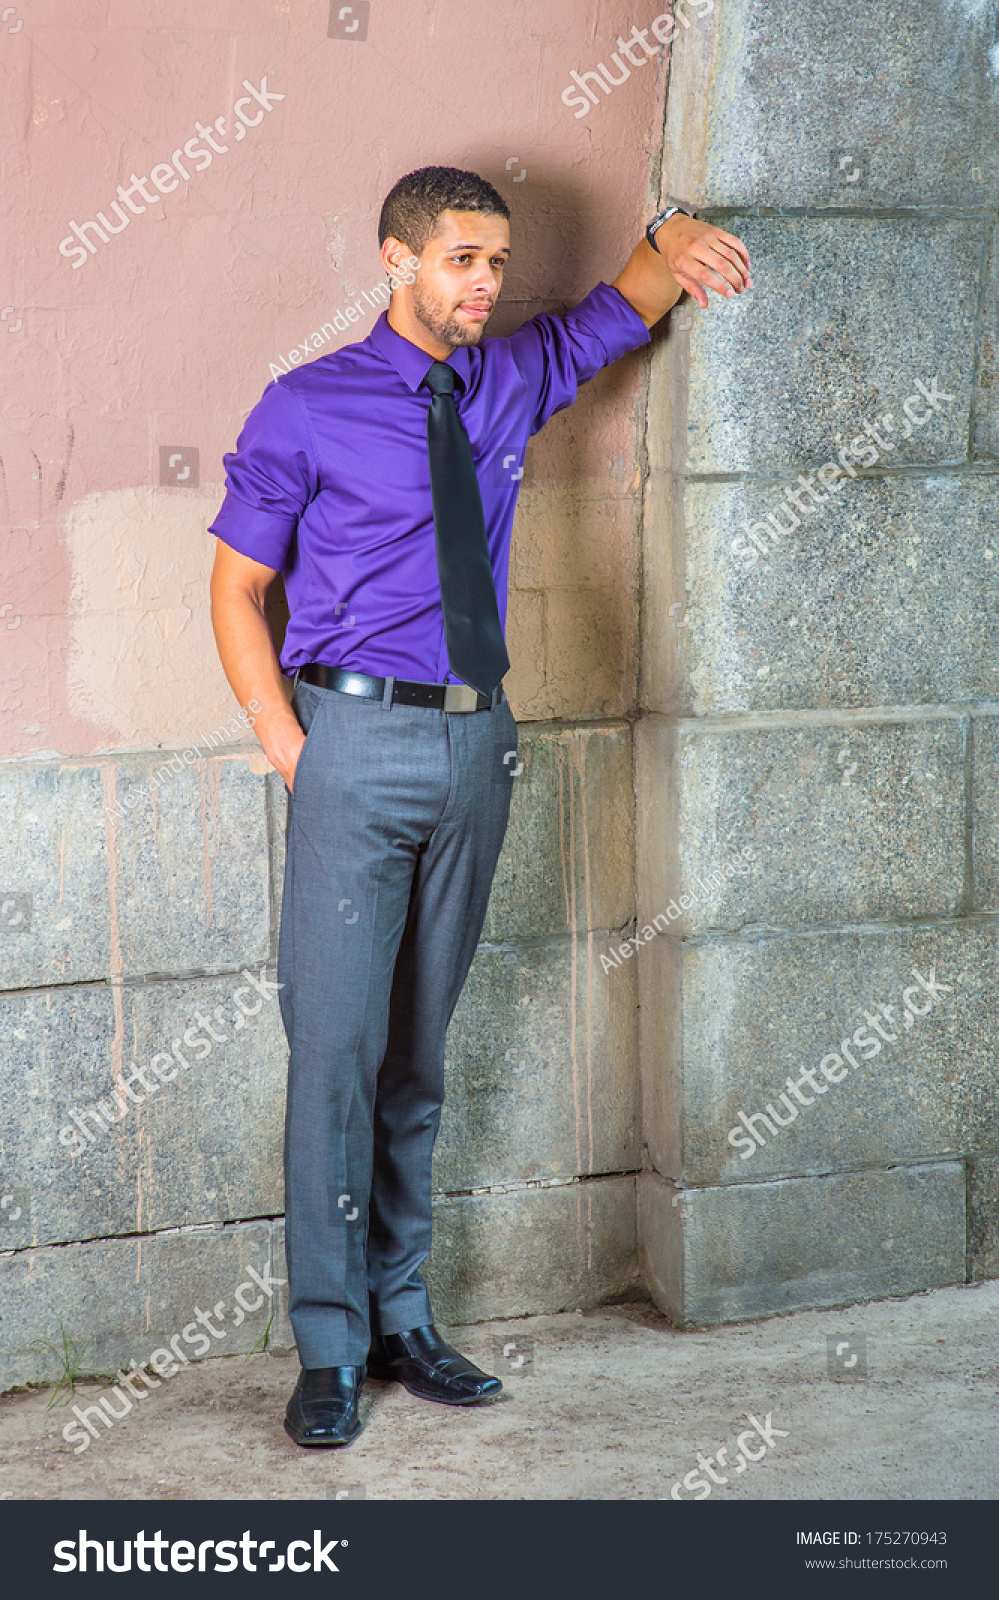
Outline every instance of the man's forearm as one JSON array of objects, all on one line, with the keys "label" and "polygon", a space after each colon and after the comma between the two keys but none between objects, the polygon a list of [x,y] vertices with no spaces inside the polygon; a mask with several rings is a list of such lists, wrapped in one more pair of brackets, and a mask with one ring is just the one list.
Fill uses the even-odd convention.
[{"label": "man's forearm", "polygon": [[212,579],[211,614],[220,659],[227,678],[240,704],[244,706],[252,699],[260,705],[255,730],[268,758],[286,780],[293,771],[304,740],[302,731],[290,703],[264,610],[264,595],[252,596],[243,589],[226,583],[215,574]]},{"label": "man's forearm", "polygon": [[679,299],[683,291],[664,261],[643,238],[633,252],[625,268],[613,284],[650,328],[663,317]]}]

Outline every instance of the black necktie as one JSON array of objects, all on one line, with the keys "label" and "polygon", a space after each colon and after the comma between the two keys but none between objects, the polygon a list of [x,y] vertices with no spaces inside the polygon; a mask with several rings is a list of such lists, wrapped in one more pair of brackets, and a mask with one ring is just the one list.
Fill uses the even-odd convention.
[{"label": "black necktie", "polygon": [[437,559],[446,642],[451,672],[484,695],[491,695],[510,667],[499,616],[480,493],[470,443],[457,414],[454,399],[454,372],[446,363],[434,362],[424,380],[432,395],[427,424],[427,434]]}]

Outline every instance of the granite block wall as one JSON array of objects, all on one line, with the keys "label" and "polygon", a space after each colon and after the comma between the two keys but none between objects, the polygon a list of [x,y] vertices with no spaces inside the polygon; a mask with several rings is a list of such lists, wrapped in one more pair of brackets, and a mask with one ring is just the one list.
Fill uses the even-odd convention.
[{"label": "granite block wall", "polygon": [[830,7],[807,0],[790,10],[733,0],[678,42],[670,69],[662,189],[695,200],[706,218],[742,237],[752,250],[754,290],[705,314],[681,304],[654,353],[647,429],[641,717],[636,727],[637,867],[639,983],[645,1168],[638,1187],[642,1270],[660,1306],[686,1326],[905,1292],[995,1274],[999,1107],[994,1020],[999,994],[996,965],[997,457],[994,422],[998,162],[992,129],[999,93],[996,5]]}]

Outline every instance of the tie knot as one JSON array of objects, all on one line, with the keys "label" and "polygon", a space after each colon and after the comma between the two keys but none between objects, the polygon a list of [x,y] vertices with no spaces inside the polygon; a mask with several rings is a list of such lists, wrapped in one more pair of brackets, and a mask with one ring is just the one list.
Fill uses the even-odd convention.
[{"label": "tie knot", "polygon": [[431,366],[423,382],[435,397],[442,396],[453,396],[455,385],[455,375],[453,369],[444,363],[435,361]]}]

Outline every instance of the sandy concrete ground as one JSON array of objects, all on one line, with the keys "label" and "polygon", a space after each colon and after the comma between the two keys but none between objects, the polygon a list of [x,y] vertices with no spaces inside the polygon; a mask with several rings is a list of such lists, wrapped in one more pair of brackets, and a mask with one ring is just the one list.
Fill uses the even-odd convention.
[{"label": "sandy concrete ground", "polygon": [[[78,1456],[61,1435],[73,1413],[42,1389],[0,1399],[0,1497],[8,1499],[315,1499],[362,1491],[370,1499],[657,1499],[696,1467],[699,1450],[729,1482],[711,1487],[715,1499],[991,1499],[999,1496],[999,1446],[996,1423],[999,1376],[999,1282],[693,1333],[679,1333],[645,1303],[450,1330],[451,1339],[482,1364],[497,1371],[495,1340],[512,1345],[507,1361],[525,1357],[518,1371],[503,1370],[505,1396],[491,1405],[462,1410],[421,1403],[396,1385],[368,1382],[364,1398],[365,1432],[347,1450],[307,1452],[292,1445],[281,1428],[283,1409],[297,1373],[297,1358],[259,1355],[205,1361],[180,1372]],[[852,1341],[839,1359],[849,1361],[864,1338],[869,1377],[828,1374],[827,1338]],[[764,1452],[747,1419],[750,1414],[765,1428],[785,1430]],[[760,1459],[733,1475],[739,1434]],[[90,1405],[102,1389],[90,1384],[72,1399]]]}]

